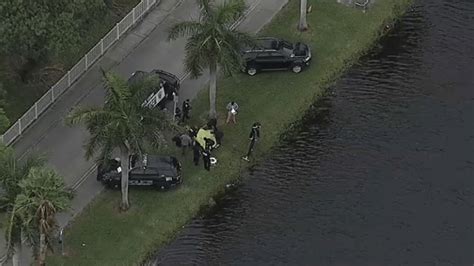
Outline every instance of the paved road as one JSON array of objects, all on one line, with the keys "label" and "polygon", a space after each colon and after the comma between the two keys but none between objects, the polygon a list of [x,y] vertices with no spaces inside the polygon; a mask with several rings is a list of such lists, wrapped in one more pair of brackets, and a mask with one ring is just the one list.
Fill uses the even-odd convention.
[{"label": "paved road", "polygon": [[[137,70],[151,70],[156,68],[163,69],[172,73],[183,79],[179,99],[194,98],[200,89],[204,88],[208,80],[206,75],[194,80],[188,79],[183,66],[185,38],[170,42],[167,39],[167,30],[172,25],[181,21],[197,18],[199,10],[196,1],[186,0],[162,0],[160,4],[135,28],[111,50],[77,82],[17,140],[14,144],[15,151],[20,158],[32,152],[44,154],[48,160],[49,165],[64,177],[66,184],[76,189],[76,196],[72,204],[72,211],[67,214],[61,214],[59,218],[60,225],[64,226],[92,200],[103,188],[95,179],[95,169],[93,161],[85,161],[83,145],[89,134],[81,127],[66,127],[63,120],[74,105],[86,106],[101,105],[105,97],[100,74],[100,67],[117,73],[126,78],[133,72]],[[241,31],[256,32],[260,29],[286,4],[288,0],[246,0],[249,7],[248,14],[238,26]]]}]

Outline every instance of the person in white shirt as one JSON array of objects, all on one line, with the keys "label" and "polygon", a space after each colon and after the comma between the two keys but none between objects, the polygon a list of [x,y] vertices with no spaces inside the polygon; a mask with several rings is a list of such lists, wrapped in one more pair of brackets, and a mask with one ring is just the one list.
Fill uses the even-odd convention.
[{"label": "person in white shirt", "polygon": [[231,120],[235,125],[236,121],[236,115],[239,108],[238,104],[236,102],[232,101],[230,102],[229,102],[226,108],[227,108],[228,112],[227,118],[226,120],[226,124],[230,122]]}]

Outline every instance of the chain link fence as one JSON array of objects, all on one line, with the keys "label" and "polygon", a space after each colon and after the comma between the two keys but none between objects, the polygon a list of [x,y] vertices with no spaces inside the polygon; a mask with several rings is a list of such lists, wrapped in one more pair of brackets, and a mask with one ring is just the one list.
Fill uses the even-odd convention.
[{"label": "chain link fence", "polygon": [[28,126],[29,126],[45,111],[76,81],[115,43],[133,26],[144,16],[144,14],[157,4],[161,0],[142,0],[118,23],[82,58],[54,85],[18,120],[0,137],[1,141],[8,146],[23,133]]}]

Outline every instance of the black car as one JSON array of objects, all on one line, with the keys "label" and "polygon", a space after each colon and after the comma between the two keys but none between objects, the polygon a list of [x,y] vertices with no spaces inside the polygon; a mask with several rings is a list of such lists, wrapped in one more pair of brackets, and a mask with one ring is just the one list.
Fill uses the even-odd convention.
[{"label": "black car", "polygon": [[[170,156],[148,155],[144,155],[140,161],[137,156],[131,156],[130,160],[129,185],[134,186],[151,186],[162,189],[167,189],[182,183],[181,170],[181,165],[175,157]],[[99,164],[98,169],[97,180],[103,183],[106,187],[113,188],[120,188],[121,184],[121,174],[120,161],[117,157],[116,159],[110,159],[106,162]]]},{"label": "black car", "polygon": [[180,88],[180,83],[178,78],[174,75],[168,72],[161,70],[156,69],[151,71],[152,72],[138,71],[134,72],[128,80],[128,83],[131,84],[141,81],[146,78],[156,76],[159,78],[159,84],[156,84],[156,89],[154,93],[149,96],[144,103],[152,107],[157,106],[163,109],[165,106],[167,101],[173,101],[173,92],[177,95]]},{"label": "black car", "polygon": [[304,67],[309,65],[312,56],[309,46],[299,42],[295,44],[276,38],[266,37],[264,38],[258,38],[254,47],[247,48],[243,49],[242,53],[245,64],[245,68],[243,70],[248,74],[252,76],[261,71],[268,70],[285,70],[289,69],[296,73],[298,73],[302,71]]}]

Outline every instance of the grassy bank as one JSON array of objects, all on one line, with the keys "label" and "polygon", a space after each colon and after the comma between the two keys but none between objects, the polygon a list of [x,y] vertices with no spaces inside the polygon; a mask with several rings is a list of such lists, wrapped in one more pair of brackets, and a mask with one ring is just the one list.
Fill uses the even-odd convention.
[{"label": "grassy bank", "polygon": [[78,46],[59,56],[50,55],[42,62],[38,62],[37,66],[30,70],[26,80],[22,80],[9,63],[8,55],[0,55],[0,82],[6,92],[5,100],[6,104],[5,109],[6,114],[12,123],[19,118],[53,85],[83,56],[118,22],[140,1],[138,0],[112,0],[101,18],[91,21],[88,28],[81,29],[81,42]]},{"label": "grassy bank", "polygon": [[[251,124],[256,121],[262,122],[262,138],[255,153],[257,160],[262,159],[279,141],[281,134],[291,129],[292,123],[300,118],[307,109],[342,72],[370,48],[379,35],[384,25],[398,16],[411,0],[379,0],[372,10],[365,14],[356,10],[337,4],[335,0],[308,0],[309,4],[313,5],[313,11],[308,17],[310,30],[302,34],[295,31],[298,19],[298,1],[292,0],[260,35],[277,36],[293,41],[300,40],[310,44],[314,53],[312,67],[297,75],[289,72],[267,73],[251,77],[240,75],[230,78],[221,79],[218,84],[218,104],[222,120],[225,114],[224,105],[231,100],[237,101],[240,106],[237,125],[224,125],[220,127],[225,133],[223,145],[215,155],[219,161],[218,166],[209,173],[198,167],[191,166],[191,154],[186,158],[178,157],[183,161],[185,183],[176,190],[162,193],[151,190],[131,190],[131,199],[132,207],[126,214],[117,211],[120,195],[118,191],[108,191],[102,194],[76,219],[66,234],[67,257],[55,256],[49,258],[48,264],[61,265],[134,265],[145,259],[152,252],[169,242],[187,221],[197,214],[202,206],[209,202],[209,198],[223,191],[226,184],[236,179],[239,173],[240,156],[244,154],[248,144],[248,135]],[[207,108],[207,94],[204,90],[193,102],[194,124],[201,124],[204,120]]]}]

